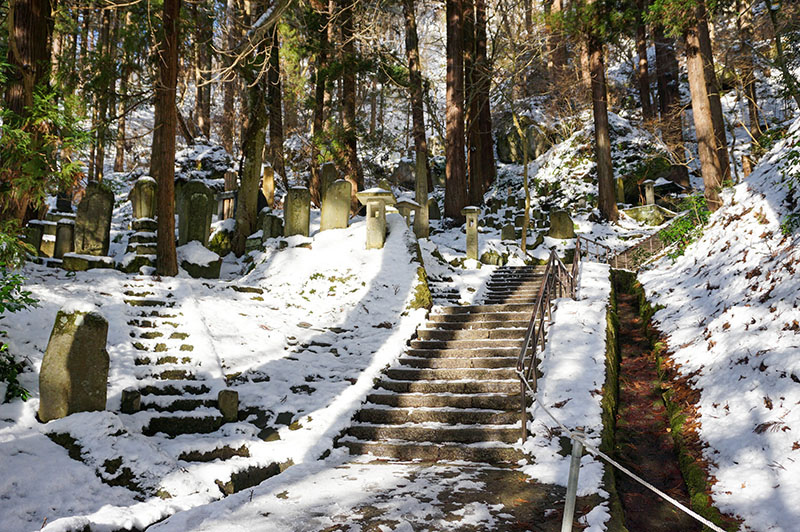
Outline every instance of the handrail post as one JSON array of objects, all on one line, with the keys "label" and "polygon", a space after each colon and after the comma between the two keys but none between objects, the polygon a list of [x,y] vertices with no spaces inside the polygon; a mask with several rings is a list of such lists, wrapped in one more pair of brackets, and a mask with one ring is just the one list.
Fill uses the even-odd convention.
[{"label": "handrail post", "polygon": [[527,439],[527,426],[528,416],[527,412],[526,389],[525,382],[522,376],[520,376],[521,419],[522,425],[522,443],[524,444]]},{"label": "handrail post", "polygon": [[[577,439],[573,439],[567,490],[565,505],[562,522],[561,532],[571,532],[574,516],[576,501],[581,456],[583,452],[583,444]],[[577,434],[582,436],[581,431],[576,431]]]}]

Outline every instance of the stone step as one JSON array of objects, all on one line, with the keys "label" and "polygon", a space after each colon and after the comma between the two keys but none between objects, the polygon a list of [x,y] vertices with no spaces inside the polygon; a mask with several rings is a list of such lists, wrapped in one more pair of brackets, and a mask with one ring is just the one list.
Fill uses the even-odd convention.
[{"label": "stone step", "polygon": [[467,349],[489,347],[514,347],[521,348],[523,339],[485,339],[483,340],[477,339],[475,340],[411,340],[410,347],[416,349]]},{"label": "stone step", "polygon": [[442,340],[446,341],[455,340],[476,340],[487,339],[491,340],[502,339],[519,339],[523,338],[526,332],[526,328],[482,329],[448,330],[442,330],[434,328],[421,328],[417,330],[417,337],[421,340]]},{"label": "stone step", "polygon": [[506,322],[520,321],[529,322],[533,311],[525,311],[523,312],[506,312],[468,313],[460,313],[440,314],[432,313],[429,317],[429,322],[460,323],[467,323],[493,321],[501,321]]},{"label": "stone step", "polygon": [[[404,408],[418,408],[422,407],[435,408],[447,407],[454,408],[478,408],[500,410],[512,410],[520,408],[519,384],[517,386],[517,394],[431,394],[409,393],[383,393],[377,392],[369,394],[367,398],[368,403]],[[517,420],[521,414],[516,412]]]},{"label": "stone step", "polygon": [[205,398],[163,395],[161,396],[153,396],[143,397],[141,403],[141,410],[147,410],[159,412],[167,412],[190,411],[200,408],[206,408],[217,407],[218,401],[212,397]]},{"label": "stone step", "polygon": [[150,395],[164,396],[165,395],[183,396],[187,395],[202,395],[210,392],[211,388],[205,384],[196,381],[190,382],[179,380],[173,381],[156,382],[139,388],[143,401],[145,400],[145,396]]},{"label": "stone step", "polygon": [[513,321],[483,321],[461,322],[440,322],[428,321],[425,327],[429,329],[450,330],[482,330],[487,329],[491,330],[498,329],[509,329],[522,328],[527,329],[529,322],[528,320],[519,320]]},{"label": "stone step", "polygon": [[428,461],[464,461],[494,463],[508,462],[515,463],[525,458],[522,452],[512,447],[506,445],[493,447],[450,444],[422,444],[391,442],[374,442],[349,439],[339,442],[343,446],[347,447],[352,455],[372,455],[376,457],[388,458],[405,461],[419,460]]},{"label": "stone step", "polygon": [[197,380],[196,367],[187,365],[182,367],[181,365],[164,364],[164,365],[155,367],[151,366],[139,366],[135,368],[134,373],[139,379],[150,378],[161,380],[177,380],[192,381]]},{"label": "stone step", "polygon": [[517,280],[512,280],[490,279],[486,284],[487,289],[521,288],[537,288],[541,285],[543,277],[530,280],[521,279]]},{"label": "stone step", "polygon": [[194,368],[196,365],[191,365],[192,359],[186,356],[170,355],[166,355],[153,358],[148,356],[138,356],[135,360],[135,366],[156,365],[176,365],[180,364],[189,365]]},{"label": "stone step", "polygon": [[142,218],[140,219],[134,219],[131,224],[131,228],[135,231],[140,232],[156,232],[158,226],[157,221],[153,219]]},{"label": "stone step", "polygon": [[438,314],[442,315],[455,314],[487,313],[504,312],[532,312],[534,308],[534,304],[490,304],[486,305],[473,305],[450,307],[439,307],[434,309],[433,314]]},{"label": "stone step", "polygon": [[385,379],[378,382],[377,386],[382,389],[402,393],[432,393],[436,394],[447,393],[459,394],[486,393],[514,394],[520,392],[520,382],[517,378],[513,380],[506,379],[490,380],[435,381],[425,380],[418,381],[412,380],[403,380]]},{"label": "stone step", "polygon": [[520,351],[520,347],[481,347],[483,348],[465,349],[407,349],[405,353],[407,356],[418,357],[441,358],[469,358],[474,357],[478,358],[499,357],[518,357]]},{"label": "stone step", "polygon": [[500,368],[515,368],[519,357],[515,356],[513,357],[500,357],[480,358],[476,357],[460,358],[451,357],[441,358],[413,358],[405,357],[398,360],[403,367],[412,368],[426,368],[430,369],[451,368],[495,369]]},{"label": "stone step", "polygon": [[515,443],[520,437],[521,428],[507,425],[484,425],[454,426],[448,425],[426,426],[418,424],[396,425],[366,424],[354,424],[347,430],[347,434],[362,441],[391,440],[438,443],[450,442],[457,443],[474,443],[492,441],[496,442]]},{"label": "stone step", "polygon": [[157,235],[155,231],[151,232],[141,231],[142,232],[137,232],[129,236],[128,241],[129,244],[151,244],[155,245],[157,241]]},{"label": "stone step", "polygon": [[536,288],[522,288],[511,287],[507,288],[503,288],[493,289],[487,290],[486,294],[497,295],[538,295],[540,289]]},{"label": "stone step", "polygon": [[432,380],[501,380],[518,378],[513,368],[506,368],[490,369],[484,368],[390,368],[386,373],[389,378],[395,380],[415,380],[419,381]]},{"label": "stone step", "polygon": [[521,303],[535,303],[536,299],[536,296],[511,296],[511,297],[487,295],[484,299],[483,304],[498,304]]},{"label": "stone step", "polygon": [[144,297],[140,298],[127,298],[123,300],[126,304],[131,306],[146,307],[164,307],[169,308],[174,307],[175,303],[174,301],[168,301],[163,299],[149,298]]},{"label": "stone step", "polygon": [[162,433],[168,436],[173,437],[184,434],[205,434],[217,431],[223,424],[223,417],[220,415],[201,415],[197,416],[181,415],[173,416],[159,416],[151,418],[148,424],[143,428],[142,433],[147,436],[152,436],[158,433]]},{"label": "stone step", "polygon": [[409,423],[425,423],[429,422],[459,425],[512,425],[521,419],[520,413],[511,411],[500,411],[481,409],[468,410],[464,409],[438,408],[371,408],[367,407],[359,411],[356,418],[359,423],[376,424],[401,425]]},{"label": "stone step", "polygon": [[190,450],[181,452],[177,459],[189,462],[209,462],[217,460],[227,460],[234,457],[250,457],[249,449],[245,444],[237,448],[228,445],[224,445],[211,450]]},{"label": "stone step", "polygon": [[156,244],[138,244],[134,245],[129,245],[126,252],[133,253],[138,255],[142,255],[151,256],[157,254],[157,248]]}]

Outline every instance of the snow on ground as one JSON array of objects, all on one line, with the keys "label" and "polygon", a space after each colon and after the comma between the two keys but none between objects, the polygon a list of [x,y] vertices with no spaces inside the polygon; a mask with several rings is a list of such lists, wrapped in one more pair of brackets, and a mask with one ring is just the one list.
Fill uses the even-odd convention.
[{"label": "snow on ground", "polygon": [[[334,437],[347,425],[381,370],[396,359],[426,312],[409,308],[418,279],[414,238],[399,215],[388,215],[389,234],[384,250],[364,250],[365,224],[359,220],[346,229],[271,242],[263,252],[252,252],[252,271],[229,281],[195,280],[182,273],[176,278],[160,280],[105,270],[72,273],[30,264],[23,269],[28,288],[40,302],[39,307],[3,317],[10,353],[27,360],[30,369],[20,376],[21,384],[31,391],[32,399],[0,404],[0,512],[3,530],[70,530],[93,522],[93,529],[142,528],[175,512],[222,497],[213,481],[244,460],[254,464],[312,461],[331,448]],[[251,444],[250,457],[209,464],[188,464],[174,458],[190,443],[187,437],[142,436],[143,414],[117,415],[122,390],[137,383],[136,355],[128,323],[133,315],[122,298],[131,283],[152,283],[152,290],[172,293],[194,349],[191,354],[214,393],[227,385],[239,392],[241,410],[257,409],[281,439]],[[108,411],[79,414],[46,424],[38,423],[38,373],[57,310],[76,301],[94,303],[109,322],[108,349],[110,357]],[[106,457],[125,455],[127,465],[154,489],[163,488],[174,497],[163,500],[103,484],[94,472]],[[84,445],[86,464],[70,459],[66,450],[44,435],[57,429],[69,433]],[[246,437],[256,428],[246,422],[225,425],[213,438],[229,441]],[[232,290],[233,285],[263,288],[263,295]],[[213,447],[215,442],[200,437],[196,443]],[[288,421],[277,422],[281,413]]]},{"label": "snow on ground", "polygon": [[[533,463],[522,468],[526,474],[541,482],[566,486],[570,463],[569,447],[562,449],[561,442],[562,431],[541,406],[547,409],[563,424],[572,430],[581,427],[589,444],[599,446],[603,427],[600,391],[605,383],[606,317],[610,294],[610,271],[608,265],[583,261],[579,280],[577,300],[559,299],[548,330],[546,347],[540,355],[540,369],[544,375],[538,381],[538,399],[530,408],[529,436],[523,447],[530,455]],[[579,496],[598,493],[607,500],[608,494],[602,487],[604,465],[597,459],[587,454],[582,457],[578,491]],[[605,523],[610,515],[607,501],[592,511],[588,530],[595,531],[605,530]]]},{"label": "snow on ground", "polygon": [[666,338],[679,372],[699,393],[699,436],[707,446],[702,453],[710,465],[709,474],[717,480],[712,489],[713,501],[721,511],[742,517],[746,530],[796,531],[800,516],[796,493],[800,492],[800,347],[800,290],[796,271],[800,262],[798,230],[783,231],[781,226],[788,211],[786,201],[789,186],[782,173],[800,175],[800,164],[787,155],[800,146],[800,119],[794,123],[787,138],[779,142],[748,179],[725,194],[725,206],[713,215],[703,237],[676,260],[663,259],[640,277],[651,303],[663,306],[653,317]]}]

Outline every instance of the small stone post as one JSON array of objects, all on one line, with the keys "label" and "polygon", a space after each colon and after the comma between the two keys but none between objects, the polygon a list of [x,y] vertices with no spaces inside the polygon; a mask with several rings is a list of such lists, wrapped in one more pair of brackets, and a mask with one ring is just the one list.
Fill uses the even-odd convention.
[{"label": "small stone post", "polygon": [[347,228],[349,220],[351,195],[352,191],[352,184],[346,180],[340,179],[328,184],[324,191],[321,208],[321,212],[320,231]]},{"label": "small stone post", "polygon": [[384,246],[386,234],[386,205],[393,205],[395,201],[393,194],[389,191],[378,188],[368,189],[368,190],[356,193],[358,200],[367,207],[367,211],[366,228],[367,232],[366,239],[366,249],[380,249]]},{"label": "small stone post", "polygon": [[416,218],[420,210],[420,205],[415,201],[407,199],[404,199],[396,203],[396,207],[399,213],[403,216],[406,221],[407,225],[412,226],[411,213],[414,212]]},{"label": "small stone post", "polygon": [[61,418],[76,412],[104,410],[106,406],[109,357],[106,348],[108,322],[98,311],[72,310],[63,307],[57,314],[55,322],[43,360],[39,377],[40,399],[38,417],[43,422]]},{"label": "small stone post", "polygon": [[262,171],[262,177],[261,190],[267,202],[267,204],[270,208],[274,208],[274,195],[275,191],[274,170],[270,165],[264,165]]},{"label": "small stone post", "polygon": [[461,214],[466,216],[466,255],[468,259],[478,259],[478,216],[480,213],[480,207],[468,206],[462,209]]},{"label": "small stone post", "polygon": [[624,190],[624,181],[622,177],[618,177],[615,181],[615,187],[616,199],[617,203],[625,203]]},{"label": "small stone post", "polygon": [[642,185],[644,186],[645,198],[645,205],[652,205],[655,203],[654,190],[654,180],[647,180],[643,181]]},{"label": "small stone post", "polygon": [[70,253],[74,251],[74,234],[75,224],[74,220],[68,219],[62,219],[57,222],[55,249],[54,250],[54,258],[61,259],[65,253]]},{"label": "small stone post", "polygon": [[238,419],[238,413],[239,399],[237,391],[229,389],[223,389],[218,392],[218,407],[223,417],[224,423],[236,422]]},{"label": "small stone post", "polygon": [[296,235],[309,236],[310,212],[310,190],[305,187],[298,186],[290,188],[287,193],[284,205],[284,236],[288,237]]}]

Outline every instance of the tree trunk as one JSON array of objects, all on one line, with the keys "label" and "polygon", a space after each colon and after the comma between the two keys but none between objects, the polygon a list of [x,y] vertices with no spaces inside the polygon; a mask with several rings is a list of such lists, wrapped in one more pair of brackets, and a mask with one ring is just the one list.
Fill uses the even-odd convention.
[{"label": "tree trunk", "polygon": [[[237,84],[234,77],[231,73],[228,80],[223,83],[223,114],[220,132],[220,137],[222,145],[228,154],[233,154],[234,138],[235,110],[234,103],[235,95],[237,91]],[[235,0],[227,0],[226,8],[227,28],[227,47],[230,51],[236,46],[238,30],[236,32],[236,4]],[[232,59],[226,58],[225,63],[227,68],[231,66]]]},{"label": "tree trunk", "polygon": [[607,95],[603,49],[601,42],[595,37],[589,37],[587,44],[587,48],[590,72],[593,115],[594,119],[595,145],[598,174],[598,201],[601,214],[609,221],[618,221],[618,212],[616,203],[610,141]]},{"label": "tree trunk", "polygon": [[707,89],[704,61],[700,49],[700,42],[696,24],[689,27],[685,34],[687,69],[691,95],[693,115],[698,146],[698,152],[705,189],[704,193],[708,207],[712,211],[716,211],[721,205],[719,194],[722,183],[722,173],[718,156],[718,150]]},{"label": "tree trunk", "polygon": [[[120,96],[118,102],[118,111],[117,136],[115,146],[115,155],[114,172],[124,172],[125,164],[125,146],[127,106],[127,100],[130,76],[131,74],[131,59],[129,50],[125,49],[123,56],[123,63],[121,71],[120,88]],[[126,9],[125,20],[125,27],[130,27],[132,23],[132,13],[130,9]]]},{"label": "tree trunk", "polygon": [[[10,0],[7,21],[9,30],[8,41],[8,77],[5,88],[5,108],[16,116],[7,116],[7,126],[20,127],[27,118],[28,110],[33,103],[35,89],[48,83],[50,68],[50,50],[49,46],[52,27],[50,22],[51,12],[51,2],[47,0]],[[23,223],[30,200],[28,194],[13,189],[11,194],[5,195],[0,212],[0,220],[16,219]],[[15,161],[14,168],[3,178],[13,180],[22,173],[25,161]]]},{"label": "tree trunk", "polygon": [[469,188],[468,193],[468,201],[470,205],[480,205],[483,200],[484,188],[484,179],[481,173],[482,163],[480,159],[483,154],[478,148],[479,137],[478,126],[479,109],[478,105],[475,48],[475,13],[473,0],[463,0],[464,4],[464,67],[465,89],[465,107],[466,115],[465,119],[467,150],[466,169]]},{"label": "tree trunk", "polygon": [[740,67],[742,88],[747,102],[750,133],[753,138],[757,139],[762,135],[762,130],[759,117],[756,87],[755,67],[752,48],[754,44],[753,39],[753,17],[752,6],[742,0],[737,0],[736,4],[739,15],[737,21],[740,37]]},{"label": "tree trunk", "polygon": [[492,124],[490,103],[491,69],[487,55],[486,6],[485,0],[475,0],[475,12],[476,16],[475,25],[475,82],[476,88],[475,93],[478,111],[478,135],[477,148],[481,155],[478,170],[483,180],[483,190],[486,191],[494,181],[496,177],[492,131]]},{"label": "tree trunk", "polygon": [[548,61],[547,65],[551,80],[557,83],[561,81],[563,71],[567,64],[568,59],[567,54],[567,50],[562,29],[561,21],[559,18],[563,9],[563,0],[553,0],[548,4],[546,4],[546,25],[548,52]]},{"label": "tree trunk", "polygon": [[203,1],[193,5],[193,12],[195,25],[194,38],[195,63],[193,68],[195,85],[195,115],[198,128],[203,136],[210,139],[211,113],[211,86],[207,81],[210,74],[212,59],[210,51],[213,44],[213,19],[209,12],[209,6]]},{"label": "tree trunk", "polygon": [[285,169],[283,146],[284,134],[282,110],[282,88],[280,72],[279,35],[277,24],[272,31],[272,40],[270,48],[270,55],[267,81],[269,90],[269,131],[270,141],[269,146],[270,162],[272,167],[284,184],[284,188],[289,189]]},{"label": "tree trunk", "polygon": [[638,57],[638,63],[637,74],[643,118],[646,120],[652,119],[655,114],[652,107],[650,91],[650,82],[648,70],[647,45],[646,25],[643,20],[644,13],[647,8],[648,0],[637,0],[636,23],[636,42]]},{"label": "tree trunk", "polygon": [[405,43],[409,72],[409,87],[415,149],[416,172],[415,179],[415,198],[420,207],[415,216],[414,227],[415,234],[419,238],[427,238],[429,234],[429,219],[427,206],[428,196],[428,172],[427,165],[428,153],[424,119],[422,79],[418,45],[418,37],[415,12],[414,0],[404,0],[403,4],[405,23]]},{"label": "tree trunk", "polygon": [[[111,93],[115,90],[116,77],[111,75],[111,79],[103,79],[106,83],[102,86],[97,88],[96,100],[97,104],[97,118],[95,130],[94,172],[93,176],[95,181],[102,181],[104,176],[105,147],[108,129],[108,113]],[[112,36],[112,9],[104,9],[102,15],[101,32],[98,47],[101,53],[100,66],[106,73],[113,72],[115,62],[116,41]]]},{"label": "tree trunk", "polygon": [[353,0],[343,0],[342,4],[341,21],[343,64],[342,87],[342,113],[346,158],[346,180],[352,184],[351,207],[351,213],[355,214],[359,209],[359,203],[355,193],[364,189],[364,176],[358,159],[357,150],[356,97],[356,71],[357,67],[354,41],[353,14],[355,4]]},{"label": "tree trunk", "polygon": [[774,4],[775,0],[765,0],[765,3],[773,29],[773,40],[776,52],[776,64],[781,72],[785,87],[796,103],[800,110],[800,89],[796,80],[789,69],[785,56],[781,35],[782,35],[778,17],[778,12]]},{"label": "tree trunk", "polygon": [[682,108],[680,100],[678,64],[675,51],[675,42],[673,38],[664,36],[663,28],[657,24],[654,28],[654,33],[659,110],[661,118],[662,139],[669,148],[673,159],[669,179],[675,183],[687,189],[691,186],[686,163],[685,150],[681,118]]},{"label": "tree trunk", "polygon": [[174,173],[176,126],[176,92],[178,72],[179,23],[181,0],[164,0],[162,33],[157,51],[158,79],[156,89],[156,119],[152,150],[157,167],[151,166],[151,173],[158,181],[158,199],[157,206],[158,218],[156,270],[160,276],[174,276],[178,273],[175,243],[174,203]]},{"label": "tree trunk", "polygon": [[446,0],[446,12],[447,26],[446,49],[447,64],[446,69],[446,159],[445,216],[457,220],[463,220],[462,210],[467,204],[465,164],[464,83],[463,54],[463,0]]},{"label": "tree trunk", "polygon": [[712,47],[709,31],[708,18],[704,0],[700,0],[697,4],[697,24],[700,52],[704,61],[704,73],[707,86],[713,126],[716,139],[721,176],[723,181],[730,179],[730,166],[727,145],[726,129],[720,99],[720,90],[715,71]]},{"label": "tree trunk", "polygon": [[324,120],[325,112],[326,78],[325,71],[328,65],[328,24],[329,18],[327,10],[327,3],[323,0],[312,0],[312,7],[320,16],[320,26],[318,30],[317,45],[317,51],[315,59],[314,74],[315,95],[311,129],[311,172],[309,186],[312,204],[321,207],[320,145],[323,139]]}]

